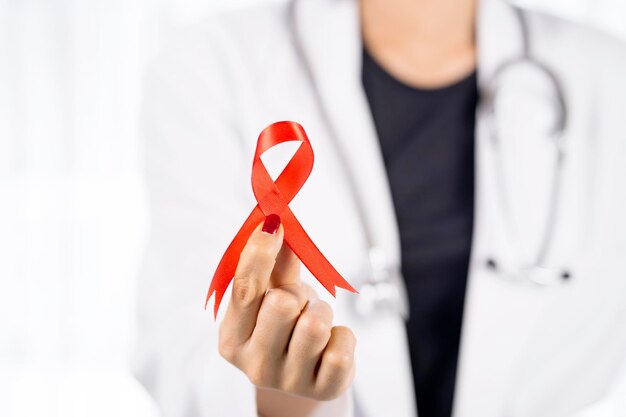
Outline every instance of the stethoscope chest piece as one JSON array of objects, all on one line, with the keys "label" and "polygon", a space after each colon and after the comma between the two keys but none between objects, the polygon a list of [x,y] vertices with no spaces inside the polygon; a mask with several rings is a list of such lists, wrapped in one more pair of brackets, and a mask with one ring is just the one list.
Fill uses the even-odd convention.
[{"label": "stethoscope chest piece", "polygon": [[369,266],[368,277],[365,283],[358,288],[359,296],[355,298],[355,309],[358,314],[365,317],[376,314],[385,313],[400,315],[403,319],[408,320],[409,316],[409,310],[408,299],[404,283],[399,266],[395,265],[380,247],[375,246],[369,249]]}]

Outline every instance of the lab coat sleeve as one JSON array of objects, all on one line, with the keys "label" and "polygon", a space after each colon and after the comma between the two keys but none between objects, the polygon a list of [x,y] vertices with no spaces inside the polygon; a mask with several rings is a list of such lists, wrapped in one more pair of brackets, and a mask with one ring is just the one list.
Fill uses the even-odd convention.
[{"label": "lab coat sleeve", "polygon": [[[149,198],[150,228],[147,247],[137,287],[137,345],[134,366],[136,376],[155,400],[164,417],[252,417],[257,415],[254,387],[243,373],[220,357],[217,348],[219,322],[229,300],[229,291],[225,296],[217,322],[213,322],[212,307],[204,311],[204,301],[212,273],[224,250],[254,205],[250,184],[251,156],[255,138],[243,145],[236,120],[229,117],[230,97],[223,83],[211,83],[208,78],[221,78],[211,71],[210,53],[189,48],[191,52],[179,52],[165,57],[153,64],[147,73],[143,97],[144,164]],[[329,417],[349,417],[353,416],[351,392],[324,404],[314,415]]]}]

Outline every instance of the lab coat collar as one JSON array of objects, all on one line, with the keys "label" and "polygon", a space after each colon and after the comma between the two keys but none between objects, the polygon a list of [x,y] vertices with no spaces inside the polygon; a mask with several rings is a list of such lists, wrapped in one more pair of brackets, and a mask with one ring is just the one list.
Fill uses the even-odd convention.
[{"label": "lab coat collar", "polygon": [[522,35],[522,30],[515,14],[514,6],[506,0],[479,0],[477,16],[476,33],[478,60],[478,70],[479,84],[482,88],[486,87],[488,80],[492,79],[495,72],[502,64],[510,60],[521,56],[523,52],[524,42]]},{"label": "lab coat collar", "polygon": [[359,21],[358,0],[298,0],[295,4],[296,30],[306,63],[309,68],[329,125],[331,140],[337,141],[357,182],[355,186],[365,211],[364,215],[371,229],[373,243],[383,249],[393,262],[399,262],[399,240],[390,191],[386,179],[386,173],[369,107],[361,83],[362,46]]}]

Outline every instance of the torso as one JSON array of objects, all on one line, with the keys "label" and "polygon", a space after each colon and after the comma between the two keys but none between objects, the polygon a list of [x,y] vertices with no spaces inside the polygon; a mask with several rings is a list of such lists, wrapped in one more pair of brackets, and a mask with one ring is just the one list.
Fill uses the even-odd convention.
[{"label": "torso", "polygon": [[474,122],[478,97],[475,73],[445,87],[425,90],[409,86],[394,78],[372,58],[364,47],[363,68],[363,83],[377,131],[394,205],[400,234],[402,274],[407,288],[410,311],[407,329],[418,410],[421,417],[450,416],[452,404],[467,274],[471,248],[474,202]]}]

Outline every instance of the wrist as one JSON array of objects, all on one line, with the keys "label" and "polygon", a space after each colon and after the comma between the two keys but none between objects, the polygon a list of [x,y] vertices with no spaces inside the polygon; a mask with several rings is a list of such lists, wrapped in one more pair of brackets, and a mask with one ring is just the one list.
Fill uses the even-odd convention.
[{"label": "wrist", "polygon": [[278,390],[256,387],[256,394],[257,411],[260,417],[300,417],[311,416],[315,409],[321,405],[321,401],[293,395]]}]

